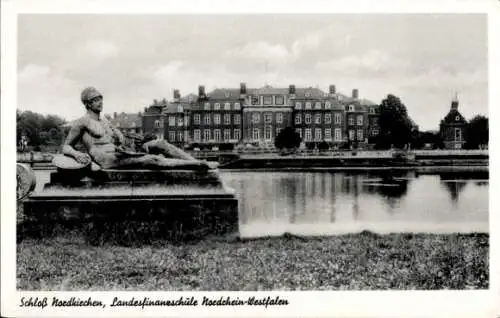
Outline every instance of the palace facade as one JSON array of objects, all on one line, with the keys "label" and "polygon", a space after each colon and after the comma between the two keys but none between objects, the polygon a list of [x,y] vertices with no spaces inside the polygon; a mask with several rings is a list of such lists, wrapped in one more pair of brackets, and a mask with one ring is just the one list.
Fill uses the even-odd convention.
[{"label": "palace facade", "polygon": [[153,133],[159,137],[179,146],[219,146],[223,144],[274,144],[274,140],[281,130],[289,126],[293,127],[305,143],[315,143],[326,141],[333,147],[340,147],[348,143],[362,147],[368,144],[369,138],[378,135],[378,105],[365,99],[359,98],[359,91],[353,88],[351,96],[347,96],[337,92],[335,85],[330,85],[328,93],[313,87],[296,87],[290,84],[288,88],[277,88],[267,85],[260,88],[247,88],[246,83],[241,83],[239,88],[218,88],[206,93],[204,86],[199,86],[197,95],[191,94],[181,97],[179,90],[174,90],[173,101],[156,101],[144,110],[142,128],[145,133]]}]

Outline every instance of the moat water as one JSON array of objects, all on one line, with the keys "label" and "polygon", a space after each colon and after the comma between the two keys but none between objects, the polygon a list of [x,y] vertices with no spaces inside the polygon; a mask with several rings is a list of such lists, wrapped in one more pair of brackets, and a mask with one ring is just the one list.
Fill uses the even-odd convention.
[{"label": "moat water", "polygon": [[[236,191],[239,201],[240,235],[247,237],[256,237],[282,234],[286,232],[294,234],[315,235],[352,233],[367,230],[382,233],[413,232],[418,233],[489,232],[489,184],[488,173],[476,171],[419,173],[415,171],[390,171],[371,170],[348,172],[344,171],[328,172],[324,171],[312,172],[261,172],[251,171],[237,172],[221,171],[221,176],[227,185]],[[49,171],[37,171],[38,187],[48,181]]]}]

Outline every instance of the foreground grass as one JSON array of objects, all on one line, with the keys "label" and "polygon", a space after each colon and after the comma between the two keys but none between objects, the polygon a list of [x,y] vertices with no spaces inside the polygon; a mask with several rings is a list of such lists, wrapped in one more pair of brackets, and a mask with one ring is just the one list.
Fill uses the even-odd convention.
[{"label": "foreground grass", "polygon": [[177,290],[250,290],[363,290],[386,289],[488,289],[488,276],[489,234],[452,234],[448,235],[406,234],[377,235],[367,232],[358,234],[315,238],[305,238],[289,236],[245,241],[237,240],[228,241],[210,240],[188,244],[170,244],[166,243],[139,247],[129,247],[106,245],[99,247],[90,246],[75,238],[27,239],[17,244],[17,284],[19,290]]}]

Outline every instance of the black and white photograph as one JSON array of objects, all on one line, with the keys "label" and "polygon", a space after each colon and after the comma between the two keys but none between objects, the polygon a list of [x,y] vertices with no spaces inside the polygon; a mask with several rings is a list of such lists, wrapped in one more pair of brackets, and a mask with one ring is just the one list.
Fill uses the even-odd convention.
[{"label": "black and white photograph", "polygon": [[[16,115],[15,130],[7,136],[2,128],[2,151],[6,142],[16,148],[16,199],[12,210],[2,207],[2,224],[7,213],[15,221],[12,240],[14,308],[30,315],[46,315],[52,310],[64,310],[69,317],[83,309],[92,314],[159,314],[174,307],[209,310],[248,310],[249,315],[265,315],[302,306],[296,292],[370,292],[484,292],[486,299],[493,299],[490,230],[492,223],[490,177],[490,91],[498,85],[489,82],[489,15],[484,12],[336,12],[331,8],[322,12],[156,13],[70,12],[18,13],[16,18],[14,75],[9,76],[15,103],[2,103],[2,127],[7,120],[13,126],[13,116],[4,119],[4,108]],[[13,160],[3,167],[13,174]],[[295,314],[315,315],[312,308]]]}]

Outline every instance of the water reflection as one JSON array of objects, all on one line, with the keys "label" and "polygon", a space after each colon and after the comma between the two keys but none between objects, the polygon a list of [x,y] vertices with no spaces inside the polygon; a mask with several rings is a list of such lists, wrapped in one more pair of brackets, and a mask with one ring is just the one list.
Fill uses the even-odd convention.
[{"label": "water reflection", "polygon": [[[315,224],[335,224],[339,226],[357,224],[378,224],[392,222],[409,225],[435,224],[435,226],[449,222],[486,222],[488,218],[488,187],[476,185],[478,177],[484,178],[486,174],[420,174],[404,171],[390,171],[390,174],[381,171],[355,172],[225,172],[221,175],[228,185],[234,188],[239,195],[241,224],[246,225],[271,226]],[[487,182],[486,178],[479,182]]]}]

